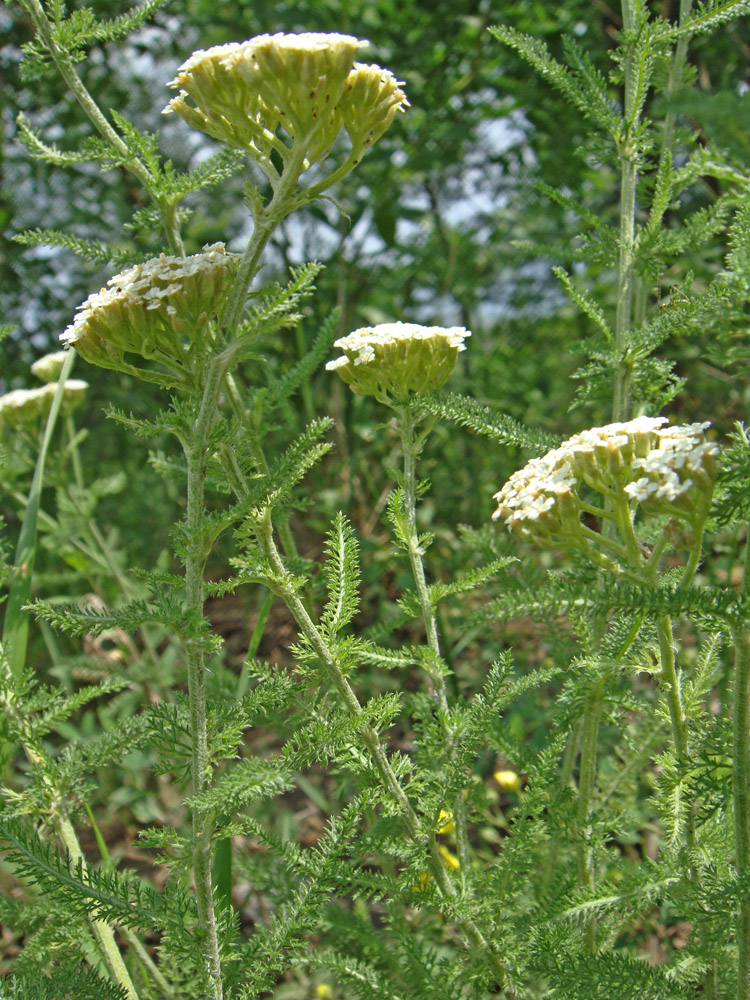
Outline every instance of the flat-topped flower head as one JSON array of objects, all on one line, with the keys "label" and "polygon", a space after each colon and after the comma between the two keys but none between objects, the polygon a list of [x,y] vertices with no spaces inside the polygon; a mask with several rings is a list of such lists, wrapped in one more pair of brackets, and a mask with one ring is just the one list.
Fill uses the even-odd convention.
[{"label": "flat-topped flower head", "polygon": [[[14,390],[0,397],[0,431],[4,428],[15,429],[37,425],[49,413],[57,388],[55,381],[38,388]],[[81,403],[89,384],[83,380],[69,379],[64,384],[61,408],[65,414]]]},{"label": "flat-topped flower head", "polygon": [[[243,42],[231,43],[196,52],[182,65],[169,85],[181,91],[163,110],[179,114],[189,125],[244,150],[256,160],[273,182],[278,179],[277,166],[279,157],[283,167],[295,170],[298,176],[315,163],[325,159],[339,133],[346,127],[353,147],[343,166],[336,170],[336,180],[354,167],[368,146],[373,144],[391,124],[397,110],[409,105],[397,79],[387,70],[354,62],[355,53],[368,42],[342,33],[263,34]],[[316,188],[324,189],[325,182],[318,182]],[[275,164],[270,157],[276,152]]]},{"label": "flat-topped flower head", "polygon": [[67,355],[64,351],[58,351],[43,356],[31,365],[31,372],[44,383],[57,382]]},{"label": "flat-topped flower head", "polygon": [[341,126],[330,121],[341,97],[358,48],[368,43],[352,36],[334,33],[264,34],[240,43],[231,43],[196,52],[183,64],[169,86],[180,88],[180,94],[170,102],[165,111],[175,111],[191,125],[215,137],[251,152],[267,154],[274,146],[274,136],[280,124],[292,139],[302,141],[313,132],[325,132],[329,147]]},{"label": "flat-topped flower head", "polygon": [[[106,287],[91,295],[79,308],[73,322],[59,338],[66,347],[74,347],[88,362],[173,386],[182,383],[190,368],[193,352],[200,349],[229,292],[237,266],[238,256],[226,254],[223,244],[216,244],[193,256],[183,257],[161,255],[124,271],[109,280]],[[160,363],[177,375],[178,379],[161,377],[156,373],[135,367],[126,360],[127,353]]]},{"label": "flat-topped flower head", "polygon": [[455,327],[448,328],[396,322],[359,329],[336,341],[334,345],[344,352],[342,356],[327,363],[327,369],[336,371],[357,395],[372,395],[388,405],[404,402],[410,395],[437,390],[443,386],[453,371],[459,351],[465,350],[464,340],[471,334],[463,328]]},{"label": "flat-topped flower head", "polygon": [[586,488],[602,495],[594,504],[603,510],[606,505],[622,505],[632,518],[640,505],[645,514],[668,515],[685,521],[693,528],[699,527],[707,515],[716,478],[718,446],[704,438],[708,423],[669,427],[665,417],[640,417],[633,420],[589,429],[573,436],[541,458],[534,459],[514,474],[495,496],[499,506],[492,517],[502,519],[507,526],[541,545],[578,544],[582,541],[580,516],[583,511],[594,509],[581,492]]}]

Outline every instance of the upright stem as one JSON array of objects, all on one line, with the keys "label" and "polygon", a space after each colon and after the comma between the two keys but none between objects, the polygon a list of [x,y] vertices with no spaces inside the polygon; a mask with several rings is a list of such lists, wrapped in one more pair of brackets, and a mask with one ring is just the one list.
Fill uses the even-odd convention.
[{"label": "upright stem", "polygon": [[[330,680],[351,713],[361,717],[363,711],[358,699],[342,671],[335,653],[329,646],[311,618],[290,579],[274,541],[270,511],[266,511],[258,532],[261,549],[273,572],[276,591],[289,608],[302,632],[315,650]],[[443,865],[434,831],[423,831],[419,818],[391,766],[377,732],[370,725],[363,725],[360,730],[363,741],[384,786],[399,804],[407,831],[412,839],[426,847],[430,872],[443,896],[453,901],[458,893]],[[501,989],[506,977],[504,966],[493,945],[489,943],[473,920],[465,919],[459,922],[467,940],[472,947],[487,955],[489,964]]]},{"label": "upright stem", "polygon": [[[618,152],[620,161],[621,173],[618,281],[615,327],[615,348],[620,356],[624,353],[626,336],[631,327],[634,277],[635,245],[635,212],[637,179],[636,162],[636,150],[633,137],[637,123],[633,106],[633,69],[631,57],[626,56],[624,64],[624,103],[625,135],[620,139]],[[613,420],[620,421],[627,419],[632,371],[631,363],[624,356],[619,362],[616,372],[613,394]],[[634,20],[633,0],[622,0],[623,27],[626,32],[632,29]]]},{"label": "upright stem", "polygon": [[750,1000],[750,789],[750,633],[746,630],[733,630],[735,657],[734,707],[733,722],[733,773],[735,863],[741,890],[736,929],[736,937],[738,949],[738,967],[736,1000]]},{"label": "upright stem", "polygon": [[[205,483],[209,436],[217,413],[220,390],[225,371],[223,360],[218,358],[208,366],[201,404],[190,441],[184,442],[187,465],[187,524],[189,543],[185,564],[185,609],[195,619],[202,617],[204,600],[204,570],[208,552],[205,544],[199,541],[205,513]],[[211,1000],[223,1000],[220,954],[213,901],[211,862],[211,838],[213,827],[213,815],[196,806],[192,815],[194,879],[199,922],[204,935],[204,956],[211,981]],[[194,798],[204,791],[210,782],[211,768],[207,738],[204,650],[201,639],[188,638],[184,642],[188,676],[191,741],[191,773]]]},{"label": "upright stem", "polygon": [[[661,615],[656,619],[656,624],[660,655],[662,687],[666,687],[667,699],[679,772],[684,773],[688,759],[688,728],[683,707],[679,680],[676,672],[674,642],[670,615]],[[692,810],[688,809],[685,820],[681,819],[682,805],[682,796],[679,786],[677,792],[676,811],[678,829],[685,828],[685,842],[688,849],[692,849],[695,843],[695,824]]]},{"label": "upright stem", "polygon": [[[404,495],[403,502],[407,528],[407,550],[418,599],[425,628],[428,646],[437,658],[441,657],[436,619],[429,594],[418,536],[417,525],[416,502],[417,498],[416,463],[420,448],[415,439],[416,421],[409,407],[403,407],[398,412],[404,463]],[[431,676],[441,713],[447,713],[447,694],[444,679],[440,671],[436,671],[437,676]]]},{"label": "upright stem", "polygon": [[184,248],[179,230],[175,204],[158,197],[154,190],[154,178],[146,165],[134,155],[106,118],[96,102],[81,80],[68,53],[57,45],[46,13],[39,0],[22,0],[23,5],[30,15],[36,31],[50,54],[60,75],[91,122],[99,133],[123,159],[124,166],[136,176],[154,200],[159,208],[166,236],[171,247],[176,254],[184,255]]},{"label": "upright stem", "polygon": [[[576,828],[578,844],[578,884],[593,894],[595,887],[595,867],[592,840],[593,831],[591,821],[594,794],[596,786],[598,736],[603,704],[604,687],[607,677],[602,677],[595,682],[587,698],[584,710],[581,749],[581,756],[576,817]],[[584,926],[584,937],[587,948],[592,951],[596,951],[596,922],[594,917],[587,917]]]},{"label": "upright stem", "polygon": [[[89,918],[90,925],[112,978],[124,988],[130,1000],[138,1000],[138,994],[131,979],[115,940],[113,930],[106,921]],[[82,872],[85,873],[85,861],[73,826],[62,808],[56,815],[56,823],[61,840],[67,851],[72,866],[77,866],[81,862]]]},{"label": "upright stem", "polygon": [[281,220],[296,206],[294,195],[302,162],[304,158],[304,150],[296,149],[285,167],[279,183],[269,204],[256,212],[254,220],[254,229],[247,247],[240,262],[236,276],[221,318],[221,325],[225,331],[233,332],[239,324],[250,284],[257,271],[261,255],[272,233]]},{"label": "upright stem", "polygon": [[[441,653],[436,617],[429,594],[422,557],[423,551],[419,542],[417,523],[417,488],[416,465],[421,446],[416,439],[416,420],[409,406],[398,409],[398,419],[404,462],[404,494],[403,501],[407,530],[407,549],[429,648],[435,657],[435,670],[429,675],[438,703],[438,718],[448,747],[452,747],[455,741],[455,734],[449,724],[447,691],[444,677],[440,668]],[[467,872],[471,862],[470,847],[467,826],[465,802],[460,788],[453,800],[453,818],[459,859],[463,871]]]}]

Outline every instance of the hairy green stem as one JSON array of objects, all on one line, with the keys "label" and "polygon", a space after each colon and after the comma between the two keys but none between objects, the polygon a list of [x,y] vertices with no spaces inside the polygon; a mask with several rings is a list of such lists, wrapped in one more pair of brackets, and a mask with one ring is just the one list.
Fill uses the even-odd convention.
[{"label": "hairy green stem", "polygon": [[[632,365],[625,353],[625,341],[631,326],[634,279],[635,245],[635,216],[637,180],[635,139],[638,111],[633,107],[634,95],[634,69],[631,56],[626,54],[624,61],[624,106],[625,134],[619,138],[618,146],[621,174],[618,276],[617,300],[614,335],[616,350],[619,356],[613,391],[613,420],[618,421],[626,420],[628,415]],[[622,13],[623,27],[626,32],[633,28],[635,17],[635,0],[622,0]]]},{"label": "hairy green stem", "polygon": [[[593,832],[591,821],[596,783],[598,741],[599,726],[603,707],[604,686],[608,677],[604,676],[596,680],[587,697],[584,709],[576,817],[576,823],[579,885],[593,894],[595,887],[595,864],[592,840]],[[596,948],[596,917],[587,917],[584,924],[584,938],[587,948],[593,952]]]},{"label": "hairy green stem", "polygon": [[[441,657],[436,619],[429,593],[422,557],[423,551],[419,543],[416,508],[417,496],[416,463],[421,447],[415,438],[416,421],[413,414],[407,406],[398,410],[398,421],[404,461],[404,486],[403,505],[406,522],[406,544],[417,596],[426,633],[428,647],[439,661]],[[440,712],[445,716],[448,710],[447,695],[444,678],[438,668],[435,676],[430,676],[438,702]]]},{"label": "hairy green stem", "polygon": [[239,325],[250,285],[258,270],[260,258],[271,235],[279,222],[295,208],[297,203],[294,194],[304,156],[303,151],[297,150],[285,166],[280,181],[274,191],[272,199],[266,207],[255,212],[253,232],[239,264],[236,276],[221,317],[221,327],[231,335]]},{"label": "hairy green stem", "polygon": [[[116,943],[112,929],[105,921],[89,918],[90,925],[111,976],[118,983],[123,986],[130,1000],[138,1000],[138,995]],[[74,828],[61,806],[56,815],[56,824],[62,842],[67,852],[72,866],[81,865],[81,871],[85,875],[86,865]]]},{"label": "hairy green stem", "polygon": [[[406,522],[406,545],[428,645],[435,658],[435,670],[430,676],[437,700],[439,721],[448,747],[452,748],[456,741],[456,734],[449,724],[447,689],[441,667],[441,654],[436,616],[428,589],[417,525],[417,489],[416,464],[425,436],[418,441],[416,437],[417,420],[409,407],[403,407],[396,411],[401,439],[404,464],[404,486],[403,503]],[[453,815],[458,855],[462,870],[467,876],[471,863],[471,856],[466,817],[466,809],[462,789],[453,798]]]},{"label": "hairy green stem", "polygon": [[[190,440],[183,442],[187,463],[187,520],[188,550],[185,560],[185,610],[196,620],[203,616],[205,564],[208,556],[208,545],[200,540],[205,514],[205,482],[210,434],[217,413],[226,360],[220,357],[210,363],[207,370],[200,407]],[[213,900],[211,858],[212,814],[195,806],[192,813],[193,853],[193,869],[199,922],[203,933],[204,956],[211,983],[211,1000],[223,1000],[220,953]],[[210,782],[211,768],[207,739],[204,650],[202,639],[190,637],[184,640],[188,678],[191,743],[191,775],[194,798],[204,791]]]},{"label": "hairy green stem", "polygon": [[735,862],[739,882],[741,886],[736,929],[736,938],[738,950],[738,964],[736,1000],[750,1000],[750,887],[750,781],[750,633],[746,630],[733,630],[735,665],[733,726],[733,774]]}]

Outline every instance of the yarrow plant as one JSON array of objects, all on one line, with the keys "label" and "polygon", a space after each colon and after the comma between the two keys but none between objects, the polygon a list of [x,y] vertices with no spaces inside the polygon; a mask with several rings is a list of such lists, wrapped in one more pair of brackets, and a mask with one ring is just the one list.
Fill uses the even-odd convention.
[{"label": "yarrow plant", "polygon": [[[298,266],[284,287],[260,282],[267,249],[287,217],[328,196],[409,108],[406,85],[389,69],[355,61],[368,42],[341,32],[268,33],[195,51],[177,70],[165,112],[220,144],[221,152],[185,175],[159,157],[157,140],[99,106],[77,70],[84,44],[113,40],[142,22],[161,0],[102,23],[90,11],[21,0],[37,34],[25,57],[33,72],[56,68],[99,136],[70,158],[22,123],[27,147],[52,164],[91,160],[128,172],[150,203],[136,218],[159,226],[158,242],[138,256],[139,225],[127,250],[47,233],[48,242],[112,261],[108,280],[71,314],[58,351],[31,366],[44,388],[15,388],[0,398],[0,460],[22,523],[9,583],[0,657],[0,701],[7,752],[0,841],[13,876],[37,892],[0,901],[0,916],[24,944],[9,966],[9,998],[78,996],[81,1000],[256,1000],[262,996],[414,1000],[750,999],[750,661],[746,576],[721,588],[716,554],[703,541],[728,524],[747,526],[748,436],[739,428],[722,464],[719,421],[679,424],[662,415],[681,385],[657,350],[719,304],[741,324],[750,281],[749,180],[732,161],[704,149],[674,168],[676,97],[684,83],[688,39],[728,21],[740,0],[682,6],[675,25],[626,0],[613,70],[608,78],[571,42],[564,66],[537,40],[507,27],[492,30],[589,119],[597,153],[618,176],[619,214],[613,228],[560,191],[551,195],[597,231],[575,244],[595,271],[555,272],[600,339],[586,338],[579,400],[610,421],[560,440],[445,387],[463,378],[481,395],[498,371],[483,330],[396,320],[353,329],[342,276],[339,309],[289,368],[284,334],[304,320],[320,266]],[[68,377],[75,359],[143,383],[153,419],[110,409],[121,430],[157,442],[149,467],[165,477],[181,511],[152,566],[131,575],[116,531],[102,532],[94,515],[97,501],[131,485],[85,480],[82,458],[86,432],[72,423],[88,384]],[[159,809],[129,814],[127,827],[170,876],[157,881],[120,868],[94,811],[102,776],[135,760],[161,774]],[[650,283],[698,240],[721,232],[730,208],[736,209],[726,270],[692,300],[649,317]],[[253,227],[241,254],[204,241],[180,201],[244,169],[254,180],[244,188]],[[324,513],[356,478],[354,461],[323,485],[332,461],[347,462],[358,430],[370,449],[388,447],[390,484],[356,495],[366,517]],[[208,605],[243,589],[257,596],[255,618],[241,666],[228,658]],[[442,524],[443,492],[418,475],[420,463],[479,500],[485,524]],[[734,187],[680,228],[681,198],[705,172]],[[350,417],[337,429],[345,458],[329,458],[331,418],[315,416],[311,380],[325,358],[325,396]],[[69,593],[48,593],[62,573],[33,576],[38,530],[68,573]],[[26,651],[30,615],[39,620],[54,668],[46,679]],[[513,617],[541,618],[547,631],[516,652]],[[600,303],[581,285],[589,273],[613,275],[612,300]],[[664,77],[665,121],[644,119],[648,93]],[[492,530],[487,467],[514,471],[497,494]],[[683,937],[653,964],[643,961],[650,941],[675,935]],[[272,664],[257,655],[272,628],[287,637]],[[484,450],[444,428],[446,420],[488,437]],[[111,802],[125,809],[138,790],[125,781]],[[300,430],[293,396],[299,391],[310,421]],[[734,650],[731,682],[722,648]],[[377,527],[384,509],[392,536]]]}]

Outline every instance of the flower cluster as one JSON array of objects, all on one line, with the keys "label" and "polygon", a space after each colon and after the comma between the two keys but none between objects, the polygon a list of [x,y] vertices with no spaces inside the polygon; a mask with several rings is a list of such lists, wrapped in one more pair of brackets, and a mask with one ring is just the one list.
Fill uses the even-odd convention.
[{"label": "flower cluster", "polygon": [[43,356],[36,361],[31,365],[31,370],[33,374],[43,382],[48,383],[56,382],[59,378],[64,363],[66,359],[66,355],[65,351],[58,351]]},{"label": "flower cluster", "polygon": [[344,352],[342,356],[327,363],[326,368],[337,372],[357,395],[372,395],[388,405],[402,402],[411,394],[433,391],[443,386],[454,369],[458,353],[465,350],[464,340],[471,334],[463,328],[428,327],[400,322],[395,322],[359,329],[336,341],[334,345]]},{"label": "flower cluster", "polygon": [[[39,388],[14,390],[0,397],[0,427],[16,430],[22,427],[36,424],[49,413],[57,388],[57,382],[51,382]],[[63,412],[69,412],[83,400],[88,383],[82,380],[68,379],[65,383],[63,391],[62,408]]]},{"label": "flower cluster", "polygon": [[181,257],[163,255],[134,266],[110,279],[106,287],[91,295],[80,307],[72,323],[59,338],[66,347],[74,347],[89,363],[149,378],[150,374],[134,367],[125,360],[126,352],[157,361],[182,376],[190,366],[191,349],[200,345],[211,323],[217,316],[229,292],[237,266],[238,256],[225,253],[223,244],[216,244],[193,256]]},{"label": "flower cluster", "polygon": [[686,521],[693,527],[699,526],[706,518],[716,476],[717,445],[704,439],[708,423],[668,427],[667,417],[640,417],[628,422],[611,424],[583,431],[540,458],[534,459],[514,474],[495,496],[499,506],[493,518],[501,518],[510,530],[516,530],[542,545],[575,544],[581,540],[580,514],[584,511],[603,513],[603,509],[591,505],[580,495],[583,485],[603,495],[605,504],[625,506],[630,518],[640,505],[646,514],[664,514]]},{"label": "flower cluster", "polygon": [[[293,150],[302,153],[294,159],[299,172],[324,159],[343,127],[348,133],[352,147],[347,163],[351,170],[367,147],[379,138],[391,123],[397,111],[409,105],[397,79],[387,69],[353,62],[358,47],[369,44],[352,36],[334,33],[264,34],[241,43],[230,43],[195,52],[180,68],[170,86],[180,90],[163,111],[178,113],[190,126],[248,152],[273,177],[270,156],[274,150],[286,164]],[[292,149],[278,137],[281,128],[292,141]]]}]

